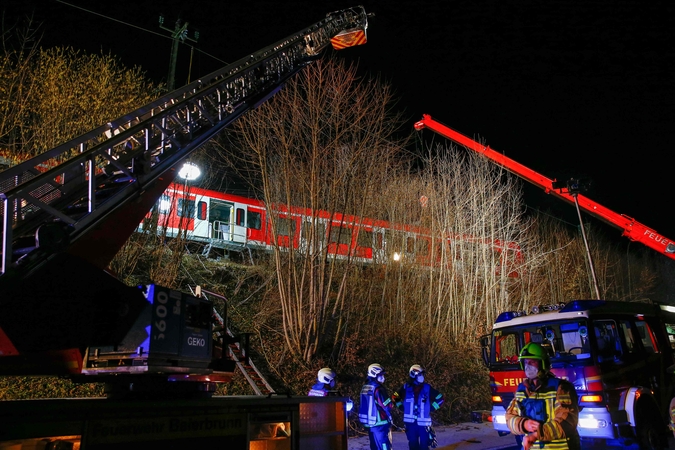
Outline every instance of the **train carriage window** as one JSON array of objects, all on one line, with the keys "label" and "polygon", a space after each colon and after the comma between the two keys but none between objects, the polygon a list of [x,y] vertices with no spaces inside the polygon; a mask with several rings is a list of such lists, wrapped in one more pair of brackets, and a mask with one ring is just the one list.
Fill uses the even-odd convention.
[{"label": "train carriage window", "polygon": [[294,220],[287,218],[280,218],[282,217],[276,219],[276,229],[277,235],[282,236],[294,236],[296,231],[296,225]]},{"label": "train carriage window", "polygon": [[304,242],[316,248],[318,248],[325,243],[325,224],[321,222],[304,221],[301,231],[301,235]]},{"label": "train carriage window", "polygon": [[411,236],[410,236],[406,238],[406,252],[411,254],[414,253],[415,249],[415,238]]},{"label": "train carriage window", "polygon": [[380,231],[381,232],[377,232],[376,235],[375,248],[378,250],[382,250],[384,246],[384,233]]},{"label": "train carriage window", "polygon": [[209,221],[212,222],[217,221],[223,224],[229,224],[232,204],[230,203],[225,203],[215,200],[211,200],[211,207],[209,213]]},{"label": "train carriage window", "polygon": [[199,202],[198,203],[197,214],[197,218],[200,220],[206,220],[207,214],[207,204],[205,201],[201,201]]},{"label": "train carriage window", "polygon": [[416,241],[415,245],[416,253],[417,254],[421,256],[426,256],[428,255],[430,250],[429,249],[430,245],[428,240],[424,238],[418,238]]},{"label": "train carriage window", "polygon": [[158,202],[158,212],[161,214],[167,214],[170,212],[171,208],[171,198],[169,195],[163,194]]},{"label": "train carriage window", "polygon": [[177,213],[178,217],[194,218],[195,212],[195,201],[187,199],[178,199],[178,208]]},{"label": "train carriage window", "polygon": [[351,229],[346,227],[336,226],[332,226],[330,230],[330,243],[347,244],[351,244]]},{"label": "train carriage window", "polygon": [[237,208],[235,214],[235,224],[238,226],[244,226],[245,222],[245,210],[242,208]]},{"label": "train carriage window", "polygon": [[262,227],[262,218],[261,213],[248,210],[247,221],[247,227],[251,229],[260,230]]},{"label": "train carriage window", "polygon": [[357,245],[361,247],[368,248],[372,248],[373,244],[373,232],[361,229],[358,233],[357,241]]}]

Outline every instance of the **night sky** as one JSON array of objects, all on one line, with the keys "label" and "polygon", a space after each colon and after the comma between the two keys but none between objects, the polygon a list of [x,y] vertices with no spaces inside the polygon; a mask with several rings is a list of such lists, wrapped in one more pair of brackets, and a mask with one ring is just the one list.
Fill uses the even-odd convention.
[{"label": "night sky", "polygon": [[[394,86],[410,128],[425,113],[468,136],[483,138],[486,144],[548,177],[563,180],[573,177],[587,178],[593,184],[585,195],[619,213],[626,214],[670,238],[675,239],[675,223],[669,210],[675,145],[675,3],[663,1],[614,0],[610,1],[450,0],[424,2],[362,1],[371,14],[368,45],[339,53],[358,62],[362,73],[380,77]],[[200,35],[193,55],[191,81],[291,34],[321,19],[328,12],[360,4],[356,2],[210,1],[139,1],[97,2],[74,0],[68,2],[107,17],[101,17],[54,0],[10,1],[5,18],[5,24],[32,10],[41,26],[43,46],[68,45],[88,51],[117,54],[127,66],[141,65],[153,80],[166,79],[171,43],[157,21],[160,13],[165,14],[165,26],[172,28],[178,16],[189,23],[190,37],[197,28]],[[575,218],[573,207],[530,188],[525,198],[530,208],[558,211],[565,216]],[[178,84],[186,82],[191,53],[188,46],[180,46]],[[432,140],[433,133],[425,130],[424,139]]]}]

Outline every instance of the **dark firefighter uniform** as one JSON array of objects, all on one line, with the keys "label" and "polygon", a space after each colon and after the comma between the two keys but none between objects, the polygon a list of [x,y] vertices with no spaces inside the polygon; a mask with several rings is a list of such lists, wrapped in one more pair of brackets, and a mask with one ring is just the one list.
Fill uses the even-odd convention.
[{"label": "dark firefighter uniform", "polygon": [[516,435],[527,435],[524,424],[527,419],[534,419],[540,423],[538,431],[538,440],[534,442],[533,449],[570,449],[575,450],[580,448],[577,430],[578,409],[576,391],[571,383],[557,378],[548,372],[544,378],[540,378],[538,386],[531,380],[526,378],[518,387],[514,397],[506,411],[506,420],[508,428]]},{"label": "dark firefighter uniform", "polygon": [[368,429],[370,445],[371,450],[392,450],[391,435],[391,425],[392,421],[391,410],[393,407],[393,403],[382,383],[384,382],[384,371],[379,364],[373,364],[369,367],[367,383],[363,385],[360,396],[359,417],[359,421]]}]

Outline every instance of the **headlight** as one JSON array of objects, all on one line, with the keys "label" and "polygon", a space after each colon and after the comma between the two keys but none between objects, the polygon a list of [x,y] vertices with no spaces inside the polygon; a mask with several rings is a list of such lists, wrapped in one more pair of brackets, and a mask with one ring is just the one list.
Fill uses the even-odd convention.
[{"label": "headlight", "polygon": [[607,425],[607,421],[603,420],[596,419],[592,417],[586,418],[579,418],[578,423],[578,428],[585,428],[592,429],[605,428]]}]

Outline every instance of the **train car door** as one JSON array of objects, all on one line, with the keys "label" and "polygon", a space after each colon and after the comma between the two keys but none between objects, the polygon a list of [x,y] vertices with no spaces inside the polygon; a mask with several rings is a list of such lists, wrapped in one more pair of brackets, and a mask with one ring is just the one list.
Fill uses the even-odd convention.
[{"label": "train car door", "polygon": [[208,210],[208,220],[211,232],[210,238],[222,240],[232,241],[233,231],[232,223],[234,218],[234,205],[233,203],[211,198]]},{"label": "train car door", "polygon": [[247,242],[247,205],[240,203],[235,203],[234,206],[232,226],[232,241],[243,244]]},{"label": "train car door", "polygon": [[193,233],[195,237],[207,238],[211,238],[210,229],[210,223],[208,219],[209,205],[209,198],[205,196],[197,195],[196,200],[194,225],[194,229]]}]

